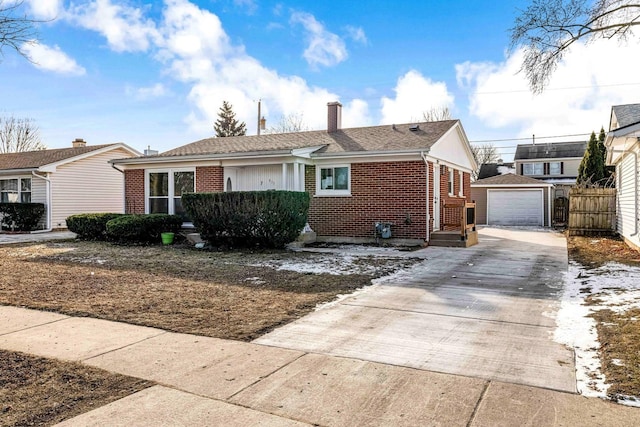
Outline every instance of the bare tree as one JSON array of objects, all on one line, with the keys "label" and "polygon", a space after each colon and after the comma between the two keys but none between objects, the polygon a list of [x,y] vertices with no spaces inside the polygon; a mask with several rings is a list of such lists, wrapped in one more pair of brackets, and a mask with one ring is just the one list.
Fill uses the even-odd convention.
[{"label": "bare tree", "polygon": [[423,117],[424,121],[429,122],[448,120],[451,120],[451,114],[449,108],[445,106],[441,107],[434,107],[427,111],[423,112]]},{"label": "bare tree", "polygon": [[525,54],[521,70],[525,72],[531,89],[535,94],[543,91],[551,75],[571,45],[579,40],[587,42],[600,38],[625,40],[630,34],[634,26],[640,25],[640,4],[627,0],[532,0],[528,7],[516,18],[514,26],[511,30],[511,51],[522,46]]},{"label": "bare tree", "polygon": [[32,151],[45,149],[47,147],[41,142],[39,129],[33,120],[28,118],[18,118],[12,116],[8,117],[0,117],[0,153],[8,153]]},{"label": "bare tree", "polygon": [[275,125],[270,127],[267,132],[271,134],[282,133],[301,132],[311,130],[307,124],[304,119],[304,115],[301,113],[293,113],[288,115],[282,115],[280,121]]},{"label": "bare tree", "polygon": [[13,49],[26,58],[30,60],[29,56],[22,47],[26,44],[33,44],[38,37],[38,34],[35,25],[43,21],[36,20],[30,17],[23,11],[24,7],[24,1],[10,1],[0,0],[0,54],[4,48],[8,47]]},{"label": "bare tree", "polygon": [[472,152],[477,164],[477,169],[472,171],[471,178],[473,182],[477,179],[480,168],[482,164],[489,163],[494,163],[498,161],[499,157],[496,147],[490,143],[487,143],[479,145],[471,145]]}]

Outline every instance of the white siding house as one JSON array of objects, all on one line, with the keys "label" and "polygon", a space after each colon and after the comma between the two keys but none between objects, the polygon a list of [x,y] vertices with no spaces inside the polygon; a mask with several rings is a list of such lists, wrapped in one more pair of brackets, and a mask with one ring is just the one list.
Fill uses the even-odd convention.
[{"label": "white siding house", "polygon": [[141,154],[122,143],[104,145],[88,146],[81,140],[75,140],[72,148],[33,151],[29,152],[0,154],[0,183],[10,190],[14,187],[13,183],[17,182],[21,188],[16,192],[9,190],[2,195],[3,201],[27,201],[45,204],[45,215],[39,228],[46,229],[66,228],[65,219],[72,214],[98,212],[124,212],[124,177],[122,172],[114,168],[109,160],[133,157]]},{"label": "white siding house", "polygon": [[616,167],[617,209],[617,231],[629,245],[640,250],[640,112],[640,104],[632,104],[612,107],[610,129],[605,142],[607,149],[607,163]]}]

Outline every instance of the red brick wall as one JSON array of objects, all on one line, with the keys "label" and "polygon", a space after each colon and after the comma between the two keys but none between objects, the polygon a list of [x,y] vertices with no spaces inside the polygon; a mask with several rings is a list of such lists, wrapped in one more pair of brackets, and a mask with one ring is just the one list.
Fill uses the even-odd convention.
[{"label": "red brick wall", "polygon": [[196,192],[219,192],[224,191],[224,174],[223,167],[219,166],[208,166],[204,167],[196,167]]},{"label": "red brick wall", "polygon": [[310,227],[320,236],[359,237],[370,238],[374,237],[374,223],[379,222],[392,222],[392,238],[426,239],[426,201],[425,163],[421,161],[409,162],[357,163],[351,165],[351,197],[314,197],[316,180],[315,166],[306,166],[305,171],[306,189],[312,197],[309,216]]},{"label": "red brick wall", "polygon": [[145,176],[144,169],[138,169],[134,170],[125,170],[125,212],[132,214],[145,214],[145,207],[144,180]]}]

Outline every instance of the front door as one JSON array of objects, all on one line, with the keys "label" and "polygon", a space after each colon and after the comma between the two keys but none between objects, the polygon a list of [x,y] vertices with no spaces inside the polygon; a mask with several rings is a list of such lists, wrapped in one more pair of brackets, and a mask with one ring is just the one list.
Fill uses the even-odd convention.
[{"label": "front door", "polygon": [[434,163],[433,172],[433,231],[438,231],[440,228],[440,165]]}]

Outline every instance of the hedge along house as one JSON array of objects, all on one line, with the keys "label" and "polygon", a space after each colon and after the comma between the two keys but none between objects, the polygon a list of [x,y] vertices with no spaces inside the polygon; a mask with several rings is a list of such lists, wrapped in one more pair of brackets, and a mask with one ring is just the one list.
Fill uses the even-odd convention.
[{"label": "hedge along house", "polygon": [[0,154],[0,202],[24,202],[43,203],[45,207],[45,215],[39,227],[46,230],[66,227],[66,218],[72,214],[96,212],[124,212],[124,199],[123,194],[124,178],[122,173],[111,166],[109,160],[129,156],[137,156],[141,154],[122,143],[88,146],[83,139],[75,139],[70,148],[54,149],[15,153]]},{"label": "hedge along house", "polygon": [[312,196],[308,222],[320,241],[366,242],[375,239],[375,223],[391,223],[391,238],[398,242],[422,243],[429,240],[431,231],[442,229],[444,203],[465,203],[470,197],[470,175],[475,163],[469,144],[459,120],[341,129],[341,103],[328,103],[328,130],[205,139],[157,155],[117,160],[111,162],[125,173],[126,211],[132,213],[183,213],[180,198],[184,192],[205,192],[271,190],[307,191]]}]

